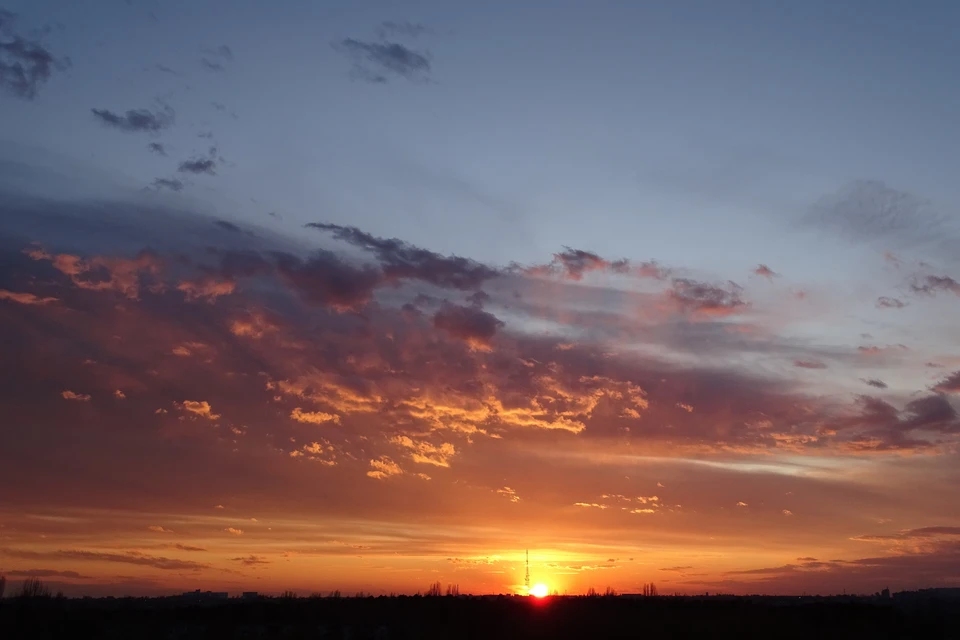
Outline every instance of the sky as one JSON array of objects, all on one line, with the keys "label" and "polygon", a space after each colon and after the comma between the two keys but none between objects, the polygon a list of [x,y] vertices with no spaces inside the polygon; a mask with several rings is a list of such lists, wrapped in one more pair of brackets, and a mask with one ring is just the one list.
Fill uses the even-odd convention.
[{"label": "sky", "polygon": [[960,145],[956,3],[580,2],[247,2],[6,0],[0,11],[0,567],[11,583],[37,576],[68,595],[158,595],[190,590],[415,593],[438,581],[467,593],[522,593],[526,549],[533,579],[560,593],[636,592],[652,581],[661,593],[861,593],[960,585],[960,463],[960,222]]}]

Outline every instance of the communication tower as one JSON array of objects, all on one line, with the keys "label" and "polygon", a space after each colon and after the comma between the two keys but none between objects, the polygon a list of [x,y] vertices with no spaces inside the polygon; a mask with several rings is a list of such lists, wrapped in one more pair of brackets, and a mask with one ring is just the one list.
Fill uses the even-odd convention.
[{"label": "communication tower", "polygon": [[530,578],[529,554],[529,550],[526,550],[526,562],[525,585],[525,591],[529,594],[531,589]]}]

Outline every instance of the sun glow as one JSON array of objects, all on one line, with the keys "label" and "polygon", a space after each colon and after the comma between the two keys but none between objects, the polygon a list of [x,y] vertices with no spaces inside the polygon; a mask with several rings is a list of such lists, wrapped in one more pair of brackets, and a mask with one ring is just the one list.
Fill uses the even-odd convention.
[{"label": "sun glow", "polygon": [[548,587],[542,583],[538,583],[530,589],[530,594],[538,598],[542,598],[548,595]]}]

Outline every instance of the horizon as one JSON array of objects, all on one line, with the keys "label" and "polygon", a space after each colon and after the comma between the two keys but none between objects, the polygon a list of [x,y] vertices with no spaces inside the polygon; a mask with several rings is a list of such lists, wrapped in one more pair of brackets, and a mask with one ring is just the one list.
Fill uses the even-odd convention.
[{"label": "horizon", "polygon": [[655,584],[661,592],[787,595],[960,587],[960,286],[959,92],[941,77],[960,68],[960,5],[928,1],[921,10],[884,0],[863,8],[818,0],[782,10],[765,3],[511,3],[459,6],[437,1],[349,3],[286,0],[270,7],[215,1],[110,0],[85,8],[66,0],[0,0],[0,197],[0,568],[10,594],[32,577],[70,595],[211,591],[415,593],[438,581],[474,593],[525,593],[523,551],[529,547],[531,583],[559,593]]}]

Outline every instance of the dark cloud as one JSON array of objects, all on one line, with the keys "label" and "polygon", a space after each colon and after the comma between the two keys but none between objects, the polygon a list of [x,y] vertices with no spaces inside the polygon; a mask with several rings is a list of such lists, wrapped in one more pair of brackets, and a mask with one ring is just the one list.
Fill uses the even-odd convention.
[{"label": "dark cloud", "polygon": [[741,297],[742,287],[731,281],[724,286],[718,286],[685,278],[677,278],[672,281],[672,288],[666,292],[668,297],[684,313],[701,313],[707,315],[729,315],[745,309],[748,305]]},{"label": "dark cloud", "polygon": [[592,252],[564,246],[564,251],[554,254],[553,259],[550,263],[525,268],[518,265],[513,265],[512,270],[531,275],[552,275],[559,274],[568,280],[581,281],[585,273],[603,271],[619,274],[625,274],[632,273],[637,276],[659,279],[664,279],[669,276],[671,270],[662,267],[654,261],[644,262],[632,267],[629,261],[625,259],[610,261]]},{"label": "dark cloud", "polygon": [[793,364],[794,366],[799,368],[814,369],[826,369],[827,365],[824,363],[819,361],[815,361],[795,360]]},{"label": "dark cloud", "polygon": [[125,132],[141,132],[156,133],[169,127],[174,123],[175,113],[168,105],[157,111],[152,111],[145,109],[128,110],[121,115],[106,109],[91,109],[91,111],[99,121],[108,126],[113,127]]},{"label": "dark cloud", "polygon": [[41,86],[47,82],[55,70],[64,70],[69,64],[68,59],[55,57],[49,50],[38,41],[27,38],[15,32],[16,15],[0,8],[0,88],[14,96],[30,100],[35,98]]},{"label": "dark cloud", "polygon": [[[960,371],[957,371],[942,380],[935,385],[934,390],[939,393],[960,393]],[[927,366],[932,366],[929,362]]]},{"label": "dark cloud", "polygon": [[217,161],[211,158],[196,158],[183,161],[178,165],[178,171],[185,173],[216,175]]},{"label": "dark cloud", "polygon": [[49,569],[32,569],[28,570],[12,570],[7,573],[12,577],[26,577],[41,578],[62,577],[76,579],[91,579],[91,577],[80,574],[74,571],[61,571]]},{"label": "dark cloud", "polygon": [[208,550],[202,547],[184,544],[177,543],[172,546],[179,550],[191,552],[204,552]]},{"label": "dark cloud", "polygon": [[229,46],[222,44],[215,48],[206,48],[202,49],[202,53],[212,56],[218,57],[228,61],[232,61],[234,56],[232,50]]},{"label": "dark cloud", "polygon": [[177,71],[167,66],[160,64],[158,64],[154,67],[161,72],[173,75],[181,75]]},{"label": "dark cloud", "polygon": [[954,279],[948,276],[928,275],[914,278],[910,285],[911,290],[919,294],[925,294],[932,295],[942,292],[950,292],[960,296],[960,284]]},{"label": "dark cloud", "polygon": [[862,434],[849,440],[853,449],[889,450],[920,448],[934,444],[917,436],[912,432],[927,432],[943,434],[952,434],[960,432],[960,422],[956,411],[943,395],[936,394],[909,401],[902,411],[882,400],[869,396],[859,396],[858,401],[861,410],[859,414],[837,420],[833,423],[837,429],[857,428]]},{"label": "dark cloud", "polygon": [[210,568],[208,564],[185,560],[173,559],[160,556],[154,556],[137,551],[127,551],[122,553],[81,550],[64,550],[41,552],[6,548],[0,550],[0,555],[28,559],[79,560],[119,563],[153,567],[157,569],[174,571],[179,570],[186,570],[197,571]]},{"label": "dark cloud", "polygon": [[213,223],[227,231],[239,233],[241,230],[238,226],[228,221],[222,220],[217,220]]},{"label": "dark cloud", "polygon": [[882,296],[877,299],[876,304],[877,308],[893,308],[897,309],[904,308],[908,304],[898,299],[886,296]]},{"label": "dark cloud", "polygon": [[779,276],[779,274],[773,271],[771,268],[764,264],[760,264],[755,268],[753,270],[753,274],[770,279],[774,278]]},{"label": "dark cloud", "polygon": [[374,254],[377,258],[387,279],[411,279],[423,281],[440,287],[467,290],[477,288],[485,282],[500,275],[498,270],[466,258],[455,256],[444,256],[431,251],[414,246],[396,238],[388,239],[373,236],[354,227],[325,223],[307,223],[306,227],[332,232],[334,237]]},{"label": "dark cloud", "polygon": [[863,379],[863,382],[868,385],[880,389],[885,389],[889,386],[881,380],[877,379]]},{"label": "dark cloud", "polygon": [[278,273],[305,301],[344,310],[356,310],[363,306],[371,299],[374,289],[383,282],[383,273],[369,266],[359,267],[349,264],[331,252],[319,251],[305,260],[289,254],[276,254]]},{"label": "dark cloud", "polygon": [[246,566],[252,566],[259,565],[270,564],[270,561],[261,556],[253,555],[245,557],[238,557],[232,558],[233,561],[238,562]]},{"label": "dark cloud", "polygon": [[411,81],[424,80],[428,78],[431,70],[431,63],[427,52],[416,51],[396,42],[367,42],[351,38],[346,38],[333,44],[333,48],[352,61],[354,76],[373,83],[386,83],[390,76],[401,77]]},{"label": "dark cloud", "polygon": [[894,541],[952,536],[960,536],[960,527],[946,526],[932,526],[921,528],[904,530],[893,534],[879,535],[861,535],[854,538],[855,540],[866,541]]},{"label": "dark cloud", "polygon": [[148,144],[148,149],[152,152],[158,155],[166,157],[167,155],[164,145],[160,143],[153,142]]},{"label": "dark cloud", "polygon": [[233,53],[229,46],[225,45],[221,45],[216,48],[205,48],[201,50],[204,55],[200,61],[201,66],[208,70],[217,72],[225,70],[224,62],[228,62],[233,60]]},{"label": "dark cloud", "polygon": [[433,318],[434,326],[447,332],[451,335],[476,347],[484,347],[488,346],[498,329],[505,324],[493,315],[474,306],[467,307],[446,303],[435,314]]},{"label": "dark cloud", "polygon": [[859,180],[846,185],[835,193],[821,198],[806,217],[805,222],[837,233],[850,241],[864,241],[885,240],[903,245],[912,245],[941,239],[946,227],[945,218],[934,209],[930,202],[888,186],[883,181]]},{"label": "dark cloud", "polygon": [[392,36],[404,36],[416,38],[428,31],[426,27],[419,23],[412,23],[408,21],[402,21],[398,22],[392,21],[383,21],[377,29],[378,36],[383,40],[385,40]]},{"label": "dark cloud", "polygon": [[178,192],[182,191],[185,185],[180,179],[155,178],[152,184],[153,187],[158,190],[163,188]]},{"label": "dark cloud", "polygon": [[224,71],[225,67],[220,62],[214,61],[205,57],[200,60],[201,66],[207,70],[217,72]]}]

